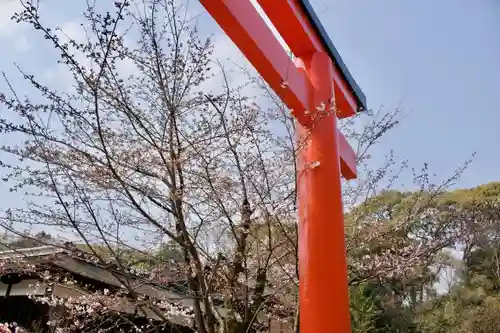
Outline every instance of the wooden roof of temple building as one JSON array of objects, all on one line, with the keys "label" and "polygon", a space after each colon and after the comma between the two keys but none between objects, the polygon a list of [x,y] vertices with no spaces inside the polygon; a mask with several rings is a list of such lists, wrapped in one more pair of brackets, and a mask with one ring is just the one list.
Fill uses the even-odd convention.
[{"label": "wooden roof of temple building", "polygon": [[[3,251],[0,252],[0,298],[15,296],[42,296],[51,295],[62,298],[75,298],[87,295],[89,291],[81,285],[92,285],[97,289],[123,290],[123,280],[132,285],[135,293],[143,295],[152,300],[166,301],[177,306],[181,310],[189,312],[193,307],[194,297],[189,295],[182,280],[172,276],[169,283],[160,286],[147,281],[142,276],[108,267],[104,267],[94,260],[89,259],[89,254],[83,251],[72,252],[58,246],[43,246],[39,247]],[[154,311],[145,307],[141,307],[126,297],[114,297],[111,310],[116,312],[138,316],[159,321],[164,320]],[[22,260],[24,264],[36,266],[40,270],[65,274],[70,274],[74,280],[78,280],[83,283],[68,284],[56,281],[43,281],[38,274],[34,274],[19,264],[17,260]],[[191,316],[185,317],[179,315],[169,316],[170,323],[178,326],[193,327]],[[214,294],[214,303],[220,305],[217,310],[223,316],[228,312],[222,306],[222,301]]]}]

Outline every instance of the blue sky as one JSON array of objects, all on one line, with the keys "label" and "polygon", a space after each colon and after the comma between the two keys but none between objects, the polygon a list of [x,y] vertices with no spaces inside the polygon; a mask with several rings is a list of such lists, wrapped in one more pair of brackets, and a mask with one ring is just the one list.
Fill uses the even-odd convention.
[{"label": "blue sky", "polygon": [[[412,1],[390,0],[310,0],[352,74],[366,94],[370,108],[377,108],[383,105],[388,109],[401,105],[405,110],[404,122],[377,148],[376,154],[382,156],[393,148],[399,160],[408,159],[412,165],[418,167],[427,162],[438,177],[445,178],[474,152],[478,152],[472,164],[456,186],[467,187],[500,179],[496,170],[500,163],[500,156],[497,152],[496,139],[500,139],[497,129],[500,119],[500,37],[500,3],[496,0],[428,0]],[[16,27],[8,22],[8,12],[14,8],[16,0],[0,0],[0,42],[4,45],[0,59],[0,69],[11,72],[14,60],[56,82],[61,83],[54,68],[40,43],[29,30]],[[62,0],[41,0],[50,21],[62,26],[75,26],[78,22],[78,0],[70,7]],[[206,33],[213,34],[217,45],[216,56],[230,57],[239,62],[243,59],[207,14],[200,14],[199,21]],[[190,0],[196,10],[200,10],[196,0]]]},{"label": "blue sky", "polygon": [[400,103],[406,111],[406,116],[401,126],[389,135],[380,148],[381,153],[393,147],[399,158],[408,158],[413,166],[428,162],[433,172],[443,178],[473,153],[478,152],[473,163],[457,185],[467,187],[499,179],[500,154],[497,146],[500,134],[497,128],[500,121],[500,37],[500,2],[493,0],[439,0],[404,1],[392,0],[373,1],[367,0],[311,0],[326,28],[353,75],[366,94],[370,106],[374,108],[384,104],[387,108],[395,107]]},{"label": "blue sky", "polygon": [[[470,187],[486,182],[500,180],[497,169],[500,165],[500,158],[496,143],[500,138],[497,128],[500,121],[500,40],[500,2],[493,0],[430,0],[412,1],[390,0],[310,0],[318,15],[352,74],[367,96],[369,107],[377,109],[381,106],[388,110],[401,106],[405,114],[402,124],[390,134],[374,152],[381,160],[390,149],[394,149],[398,160],[409,160],[410,165],[419,168],[427,162],[432,172],[437,174],[437,180],[446,178],[475,152],[473,162],[456,185],[458,187]],[[209,31],[216,33],[221,31],[206,14],[201,16],[200,21],[208,20],[206,26]],[[218,42],[226,45],[230,43],[220,36]],[[242,57],[233,52],[231,56],[242,61]],[[409,186],[410,175],[403,181]]]}]

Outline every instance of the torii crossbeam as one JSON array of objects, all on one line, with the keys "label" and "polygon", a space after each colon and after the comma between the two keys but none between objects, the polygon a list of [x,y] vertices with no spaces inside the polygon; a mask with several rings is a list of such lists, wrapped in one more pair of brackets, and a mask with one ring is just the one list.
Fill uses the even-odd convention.
[{"label": "torii crossbeam", "polygon": [[283,101],[291,110],[297,122],[298,139],[302,147],[298,153],[299,244],[300,310],[300,332],[305,333],[351,333],[350,321],[341,180],[341,176],[351,180],[356,177],[356,155],[337,127],[337,118],[346,118],[367,107],[365,97],[349,73],[307,0],[256,0],[288,46],[295,57],[294,62],[282,46],[250,0],[200,0],[201,3]]}]

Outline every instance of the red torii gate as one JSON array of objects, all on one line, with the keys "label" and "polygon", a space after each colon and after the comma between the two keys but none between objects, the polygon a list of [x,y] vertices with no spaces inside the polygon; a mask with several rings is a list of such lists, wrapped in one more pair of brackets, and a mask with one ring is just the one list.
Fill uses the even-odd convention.
[{"label": "red torii gate", "polygon": [[350,117],[360,110],[366,108],[366,99],[347,69],[307,0],[256,0],[297,59],[292,60],[249,0],[200,0],[201,3],[277,94],[291,110],[298,124],[297,128],[299,142],[305,141],[298,153],[299,245],[300,307],[300,329],[302,333],[338,332],[351,333],[347,276],[343,209],[341,187],[341,175],[350,180],[356,177],[356,155],[337,127],[337,118]]}]

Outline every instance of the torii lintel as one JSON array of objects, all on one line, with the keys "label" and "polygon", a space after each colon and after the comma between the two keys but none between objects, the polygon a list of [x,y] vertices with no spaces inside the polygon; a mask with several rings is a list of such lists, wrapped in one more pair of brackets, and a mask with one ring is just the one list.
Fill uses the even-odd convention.
[{"label": "torii lintel", "polygon": [[[299,140],[306,138],[307,144],[299,150],[297,158],[297,185],[299,221],[300,331],[305,333],[328,332],[350,333],[349,298],[348,293],[341,177],[351,179],[356,177],[356,155],[347,140],[337,127],[337,118],[347,118],[366,108],[366,98],[350,74],[307,0],[199,0],[210,14],[292,112],[298,123],[297,132]],[[257,2],[292,52],[295,60],[285,50],[251,1]]]}]

